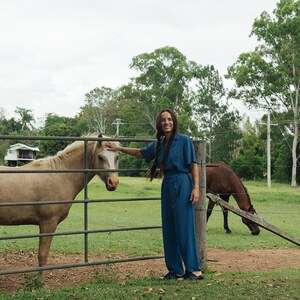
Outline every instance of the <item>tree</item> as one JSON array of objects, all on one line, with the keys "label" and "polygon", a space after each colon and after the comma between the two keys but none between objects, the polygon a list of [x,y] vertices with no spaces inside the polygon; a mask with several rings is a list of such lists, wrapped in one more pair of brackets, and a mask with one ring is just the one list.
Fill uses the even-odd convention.
[{"label": "tree", "polygon": [[[3,165],[4,163],[4,158],[6,154],[7,150],[9,147],[9,140],[1,140],[0,147],[0,164]],[[6,120],[5,115],[4,109],[0,107],[0,134],[3,135],[7,134]]]},{"label": "tree", "polygon": [[239,126],[241,117],[235,112],[229,111],[225,111],[220,117],[219,115],[218,121],[211,129],[210,137],[213,137],[211,141],[211,156],[208,157],[212,161],[219,161],[230,162],[233,158],[237,156],[238,149],[240,145],[240,141],[242,137],[242,131]]},{"label": "tree", "polygon": [[[85,94],[85,103],[83,107],[81,107],[81,111],[80,118],[85,120],[88,125],[90,132],[94,132],[106,134],[107,126],[110,125],[112,120],[109,120],[109,116],[107,107],[114,98],[116,93],[113,89],[105,87],[97,87],[92,90],[89,93]],[[115,109],[116,112],[116,106]]]},{"label": "tree", "polygon": [[187,61],[186,57],[179,51],[173,47],[166,46],[158,49],[150,53],[143,53],[133,58],[130,67],[140,73],[138,76],[132,79],[127,89],[127,95],[129,90],[131,90],[131,97],[138,103],[142,103],[143,107],[142,115],[144,115],[153,128],[155,130],[155,121],[157,113],[164,108],[172,108],[178,115],[183,114],[191,115],[191,104],[187,96],[188,86],[192,75],[190,69],[191,62]]},{"label": "tree", "polygon": [[118,114],[118,118],[122,119],[122,124],[120,127],[120,135],[128,137],[152,137],[154,133],[153,128],[144,114],[144,110],[145,106],[140,102],[136,101],[134,98],[129,95],[125,95],[125,91],[122,89],[126,87],[124,86],[121,88],[123,92],[120,92],[120,98],[118,98],[118,107],[119,109]]},{"label": "tree", "polygon": [[[63,117],[59,116],[55,114],[49,113],[46,117],[44,128],[42,129],[41,134],[45,136],[72,136],[76,137],[82,135],[81,128],[77,124],[77,120],[73,118]],[[64,149],[71,141],[65,140],[41,140],[39,147],[41,151],[43,156],[50,155],[55,155],[59,151]]]},{"label": "tree", "polygon": [[264,141],[260,137],[260,126],[258,122],[253,126],[250,122],[247,118],[243,131],[243,136],[241,142],[241,146],[239,155],[235,158],[230,161],[230,165],[240,178],[254,180],[252,179],[263,178],[263,174],[267,171],[264,167],[266,161],[265,150],[265,145]]},{"label": "tree", "polygon": [[[17,120],[14,118],[6,119],[4,109],[0,108],[0,134],[3,135],[11,135],[15,136],[22,135],[32,135],[36,133],[31,131],[30,132],[28,131],[30,126],[28,126],[27,122],[31,123],[30,122],[30,120],[33,120],[33,115],[26,110],[26,113],[25,113],[21,115],[25,117],[23,119]],[[2,165],[4,162],[4,158],[10,145],[17,143],[24,143],[24,140],[14,140],[4,139],[6,140],[1,140],[0,151],[0,161]],[[31,141],[32,145],[36,145],[37,143],[35,141]],[[19,111],[23,113],[23,109],[18,108],[17,111]]]},{"label": "tree", "polygon": [[231,94],[234,98],[241,99],[250,107],[267,107],[275,110],[284,110],[293,114],[293,140],[291,149],[292,159],[292,167],[291,186],[296,186],[297,164],[298,159],[297,152],[297,148],[299,135],[300,93],[300,7],[300,1],[288,0],[280,0],[277,4],[273,19],[267,12],[263,12],[254,22],[251,34],[257,37],[259,44],[253,52],[241,54],[236,63],[229,67],[227,77],[235,80],[235,88]]},{"label": "tree", "polygon": [[[193,97],[193,113],[197,123],[199,130],[203,132],[204,136],[208,141],[208,153],[209,161],[216,160],[229,160],[233,152],[233,147],[240,136],[238,133],[238,124],[241,120],[237,111],[230,111],[227,99],[225,97],[225,90],[222,78],[221,77],[213,65],[201,66],[194,64],[193,67],[193,76],[196,87],[195,91],[192,91]],[[214,155],[212,152],[214,146]]]},{"label": "tree", "polygon": [[[293,139],[293,134],[291,125],[293,117],[290,112],[284,112],[274,113],[274,111],[271,115],[271,130],[270,134],[271,140],[271,151],[272,169],[271,167],[272,175],[272,179],[285,183],[289,181],[291,177],[292,170],[290,167],[292,164],[292,158],[290,154],[291,147]],[[261,119],[264,125],[261,127],[260,134],[260,138],[263,140],[267,140],[267,115],[263,115]],[[300,175],[298,171],[297,176],[297,180],[299,180]],[[297,150],[299,152],[299,144]]]},{"label": "tree", "polygon": [[29,131],[34,129],[34,127],[32,124],[35,120],[34,121],[34,116],[32,111],[33,110],[19,107],[16,107],[15,112],[16,113],[20,116],[20,120],[19,120],[22,126],[22,130],[27,130]]}]

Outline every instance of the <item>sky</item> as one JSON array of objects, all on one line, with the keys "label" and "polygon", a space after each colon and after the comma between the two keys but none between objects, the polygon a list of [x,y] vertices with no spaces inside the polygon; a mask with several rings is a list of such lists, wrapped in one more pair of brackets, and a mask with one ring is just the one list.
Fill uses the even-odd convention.
[{"label": "sky", "polygon": [[[18,116],[14,113],[16,106],[32,110],[36,120],[41,119],[48,113],[54,113],[61,116],[74,117],[84,104],[85,94],[97,87],[105,86],[114,89],[128,83],[136,74],[129,68],[132,58],[143,53],[149,53],[161,47],[170,46],[177,48],[188,60],[192,60],[201,65],[214,65],[221,75],[225,74],[228,66],[232,65],[242,52],[253,51],[257,43],[254,37],[249,37],[254,20],[264,11],[272,13],[278,1],[270,0],[117,0],[0,0],[0,106],[4,111],[6,117]],[[231,104],[243,113],[258,116],[257,112],[245,110],[241,102]]]}]

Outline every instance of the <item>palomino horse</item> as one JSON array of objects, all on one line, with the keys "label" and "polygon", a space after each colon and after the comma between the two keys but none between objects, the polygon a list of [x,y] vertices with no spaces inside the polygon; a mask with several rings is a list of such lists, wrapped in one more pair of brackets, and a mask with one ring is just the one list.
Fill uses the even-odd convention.
[{"label": "palomino horse", "polygon": [[[80,172],[24,173],[5,173],[1,174],[1,171],[14,170],[28,170],[32,171],[45,170],[84,170],[85,166],[84,151],[84,141],[76,141],[68,146],[62,151],[58,152],[57,156],[37,160],[16,169],[0,166],[0,203],[34,202],[53,201],[60,201],[73,200],[84,187],[84,173]],[[0,225],[23,225],[30,224],[39,226],[40,234],[53,233],[56,231],[57,225],[67,217],[71,204],[68,203],[64,204],[41,205],[21,206],[0,206]],[[105,184],[107,190],[114,191],[117,187],[119,182],[117,173],[113,172],[101,172],[101,169],[116,169],[118,156],[115,152],[107,150],[105,141],[89,141],[87,144],[87,168],[97,170],[88,172],[87,179],[89,182],[97,173]],[[52,236],[39,237],[38,263],[40,267],[46,265],[49,252],[52,240]]]},{"label": "palomino horse", "polygon": [[[256,212],[251,203],[249,195],[246,189],[241,181],[235,173],[223,162],[217,162],[206,165],[206,180],[207,192],[214,194],[218,194],[220,198],[227,202],[229,201],[229,197],[232,195],[235,199],[238,205],[241,210],[249,212],[255,214]],[[247,225],[253,235],[258,235],[260,232],[258,225],[249,220],[245,218],[242,218],[243,223]],[[232,232],[231,231],[228,226],[228,210],[223,207],[224,228],[228,234]],[[209,218],[215,205],[215,204],[210,198],[207,209],[207,222]]]}]

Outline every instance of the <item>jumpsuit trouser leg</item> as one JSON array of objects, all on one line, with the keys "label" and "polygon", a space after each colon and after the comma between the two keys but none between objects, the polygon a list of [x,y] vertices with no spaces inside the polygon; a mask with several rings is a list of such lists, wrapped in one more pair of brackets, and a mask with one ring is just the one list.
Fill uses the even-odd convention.
[{"label": "jumpsuit trouser leg", "polygon": [[193,186],[192,180],[188,174],[182,173],[165,176],[162,184],[161,199],[163,238],[166,265],[169,271],[178,274],[184,274],[184,270],[182,264],[182,260],[185,266],[185,271],[194,272],[192,271],[200,270],[200,265],[195,237],[194,206],[190,204],[190,197]]}]

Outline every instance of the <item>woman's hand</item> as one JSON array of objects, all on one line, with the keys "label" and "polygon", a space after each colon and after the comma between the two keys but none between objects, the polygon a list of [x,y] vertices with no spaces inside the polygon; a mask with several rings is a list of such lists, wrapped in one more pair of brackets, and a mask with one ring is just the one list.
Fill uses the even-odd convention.
[{"label": "woman's hand", "polygon": [[197,186],[196,185],[192,191],[190,198],[190,201],[192,205],[196,204],[199,200],[199,187]]},{"label": "woman's hand", "polygon": [[108,150],[116,152],[117,151],[121,151],[121,147],[116,144],[118,143],[115,143],[107,142],[105,146],[109,149]]},{"label": "woman's hand", "polygon": [[114,151],[114,152],[118,151],[126,154],[138,157],[142,157],[142,156],[141,152],[139,148],[134,148],[124,147],[115,143],[108,142],[107,141],[106,146],[109,151]]}]

